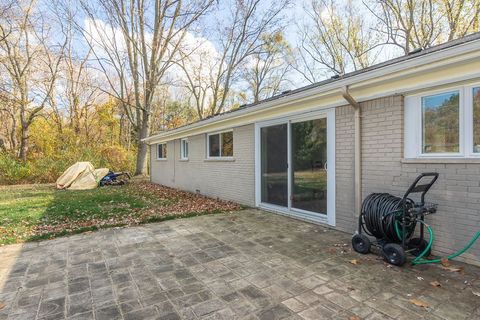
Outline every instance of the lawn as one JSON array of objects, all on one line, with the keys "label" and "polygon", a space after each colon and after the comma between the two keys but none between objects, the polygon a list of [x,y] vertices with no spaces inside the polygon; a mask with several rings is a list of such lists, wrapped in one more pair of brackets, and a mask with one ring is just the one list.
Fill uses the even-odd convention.
[{"label": "lawn", "polygon": [[170,219],[204,214],[238,210],[241,207],[234,203],[216,200],[198,195],[144,182],[135,182],[124,186],[106,187],[84,191],[73,191],[57,190],[52,186],[29,185],[25,186],[0,187],[0,245],[52,238],[59,236],[117,226],[133,225]]}]

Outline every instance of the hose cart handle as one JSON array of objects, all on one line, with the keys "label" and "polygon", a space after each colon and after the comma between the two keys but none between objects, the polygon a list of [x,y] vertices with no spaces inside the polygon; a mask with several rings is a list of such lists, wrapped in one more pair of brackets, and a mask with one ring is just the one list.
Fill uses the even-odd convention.
[{"label": "hose cart handle", "polygon": [[[425,195],[436,181],[438,178],[439,174],[436,172],[426,172],[428,173],[423,173],[419,175],[408,189],[404,195],[403,198],[404,202],[407,199],[410,194],[415,193],[422,193],[421,196],[421,203],[423,204],[425,203],[424,199]],[[419,184],[421,180],[425,178],[426,177],[431,177],[431,179],[428,183],[424,184]]]}]

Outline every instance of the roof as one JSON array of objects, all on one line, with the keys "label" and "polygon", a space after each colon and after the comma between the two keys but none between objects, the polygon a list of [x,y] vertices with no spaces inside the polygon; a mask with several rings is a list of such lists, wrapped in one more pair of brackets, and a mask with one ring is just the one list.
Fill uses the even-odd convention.
[{"label": "roof", "polygon": [[312,90],[317,88],[324,87],[331,84],[360,75],[367,75],[377,70],[385,68],[389,66],[401,64],[408,61],[431,55],[431,54],[442,51],[475,41],[480,40],[480,32],[477,32],[464,37],[441,44],[422,50],[414,50],[409,54],[379,63],[363,69],[347,73],[343,75],[338,75],[322,81],[292,90],[286,91],[282,93],[257,102],[243,105],[236,109],[231,110],[212,116],[207,117],[191,123],[172,129],[155,134],[144,140],[148,141],[156,137],[160,137],[174,131],[176,132],[186,130],[191,127],[198,125],[204,122],[208,122],[215,121],[215,119],[223,117],[243,111],[247,109],[254,109],[259,106],[265,105],[266,103],[275,101],[287,97],[296,95],[300,93]]}]

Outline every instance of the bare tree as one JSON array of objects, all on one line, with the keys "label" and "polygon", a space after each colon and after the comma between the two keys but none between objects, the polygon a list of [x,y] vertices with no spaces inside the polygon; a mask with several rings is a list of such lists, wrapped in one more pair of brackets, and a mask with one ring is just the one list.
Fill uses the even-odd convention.
[{"label": "bare tree", "polygon": [[439,9],[443,12],[449,32],[447,40],[449,41],[466,35],[466,34],[479,31],[480,17],[480,0],[438,0],[439,4]]},{"label": "bare tree", "polygon": [[[13,6],[15,2],[15,0],[7,0],[1,3],[0,4],[0,17],[3,17],[9,14],[9,12]],[[0,40],[3,41],[9,33],[10,29],[7,28],[11,27],[6,25],[4,27],[4,31],[0,37]]]},{"label": "bare tree", "polygon": [[[217,52],[209,57],[209,61],[201,60],[196,68],[190,68],[182,64],[188,78],[184,87],[192,94],[198,117],[202,118],[220,113],[224,111],[229,100],[232,89],[239,77],[241,70],[248,58],[260,52],[265,42],[263,36],[267,34],[274,34],[282,28],[282,12],[289,4],[290,0],[279,0],[264,6],[261,0],[233,0],[225,2],[228,9],[228,17],[222,15],[222,19],[216,23],[217,27],[214,31],[216,36]],[[193,73],[189,72],[190,69],[196,69]]]},{"label": "bare tree", "polygon": [[385,43],[393,45],[403,50],[404,54],[408,54],[411,50],[419,48],[426,48],[432,45],[438,41],[444,31],[441,22],[441,13],[436,6],[435,0],[377,0],[372,3],[365,3],[371,12],[377,19],[379,23],[377,31],[386,37]]},{"label": "bare tree", "polygon": [[424,49],[436,44],[451,40],[479,30],[480,0],[374,0],[364,2],[366,6],[376,18],[378,25],[376,29],[378,33],[384,36],[384,43],[394,46],[401,49],[406,55],[414,49]]},{"label": "bare tree", "polygon": [[0,89],[0,151],[11,151],[15,152],[17,143],[16,134],[17,118],[15,112],[14,103],[9,97],[8,91],[5,86],[3,80]]},{"label": "bare tree", "polygon": [[[9,77],[10,89],[8,93],[10,102],[12,101],[10,113],[19,118],[20,133],[19,158],[26,161],[29,148],[29,129],[35,118],[39,116],[46,106],[52,101],[65,45],[65,39],[61,39],[61,43],[50,43],[51,35],[51,28],[47,26],[43,16],[36,16],[34,12],[36,3],[34,0],[26,1],[17,0],[9,8],[1,18],[0,27],[0,52],[3,57],[0,61]],[[15,130],[18,125],[14,122]]]},{"label": "bare tree", "polygon": [[216,68],[215,67],[219,60],[215,51],[209,50],[209,47],[203,47],[203,43],[200,43],[194,48],[186,52],[182,50],[181,57],[177,63],[180,68],[183,72],[183,76],[177,81],[177,85],[185,89],[187,93],[188,99],[195,109],[197,116],[201,119],[205,116],[207,111],[212,107],[213,88],[217,75],[215,72]]},{"label": "bare tree", "polygon": [[110,87],[108,91],[123,104],[126,115],[136,132],[138,148],[135,175],[146,174],[146,170],[148,146],[142,141],[149,135],[153,102],[158,87],[165,79],[166,72],[177,58],[179,49],[187,31],[212,4],[213,0],[170,1],[118,0],[107,0],[103,1],[82,1],[82,7],[89,18],[89,27],[82,27],[85,37],[100,68],[107,76]]},{"label": "bare tree", "polygon": [[257,102],[261,100],[275,95],[282,91],[288,82],[287,73],[291,69],[290,56],[290,49],[281,32],[278,32],[272,35],[264,35],[264,41],[261,50],[250,57],[242,73],[242,77],[248,84],[248,89],[251,94],[253,102]]},{"label": "bare tree", "polygon": [[312,0],[308,6],[303,9],[308,19],[304,24],[299,26],[300,46],[297,51],[297,61],[295,68],[308,82],[313,83],[318,81],[327,74],[343,75],[348,71],[361,69],[367,67],[375,62],[379,51],[379,45],[378,38],[365,21],[356,7],[350,1],[343,7],[334,1],[322,0]]},{"label": "bare tree", "polygon": [[62,134],[65,118],[69,121],[65,124],[71,128],[77,137],[77,144],[80,144],[80,135],[82,133],[88,144],[89,136],[88,123],[93,115],[94,107],[105,94],[98,88],[107,83],[101,81],[98,72],[89,63],[92,56],[92,49],[87,47],[85,50],[79,50],[75,48],[79,35],[74,25],[74,12],[71,10],[65,10],[59,5],[56,14],[61,24],[61,29],[64,34],[67,41],[65,49],[65,58],[62,64],[61,76],[59,80],[59,84],[60,92],[58,96],[58,104],[52,104],[52,114],[54,119],[57,124],[59,132]]}]

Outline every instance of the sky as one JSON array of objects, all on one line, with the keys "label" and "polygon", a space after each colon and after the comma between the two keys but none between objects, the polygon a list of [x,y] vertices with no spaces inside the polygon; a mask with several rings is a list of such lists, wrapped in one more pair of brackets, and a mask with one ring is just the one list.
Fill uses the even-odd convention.
[{"label": "sky", "polygon": [[[185,40],[193,46],[197,46],[199,43],[203,43],[202,48],[214,55],[216,54],[215,49],[218,45],[212,37],[210,30],[216,27],[217,20],[228,19],[229,15],[229,3],[236,0],[219,0],[219,5],[220,9],[209,13],[190,31]],[[291,0],[291,5],[283,12],[286,26],[284,29],[284,36],[292,48],[297,47],[299,43],[298,28],[301,28],[308,17],[304,10],[310,5],[311,0]],[[288,76],[290,81],[287,89],[289,90],[301,87],[309,83],[297,72],[291,71]],[[75,45],[78,50],[86,50],[88,46],[86,45],[85,41],[79,38]],[[88,26],[90,22],[86,18],[81,16],[81,10],[77,10],[79,20],[83,22],[84,26]],[[268,7],[276,0],[262,0],[262,6]],[[44,0],[43,5],[52,8],[52,3],[48,0]],[[173,68],[171,73],[181,77],[181,72]],[[348,0],[337,0],[338,6],[340,6]],[[360,8],[362,5],[361,0],[353,0]],[[388,51],[379,59],[384,60],[388,57]],[[76,0],[70,0],[72,4],[76,4]],[[199,63],[198,59],[193,59],[194,63]],[[118,38],[121,39],[122,37],[119,33]],[[368,15],[364,15],[366,16],[368,20]],[[121,44],[119,47],[123,47]]]}]

